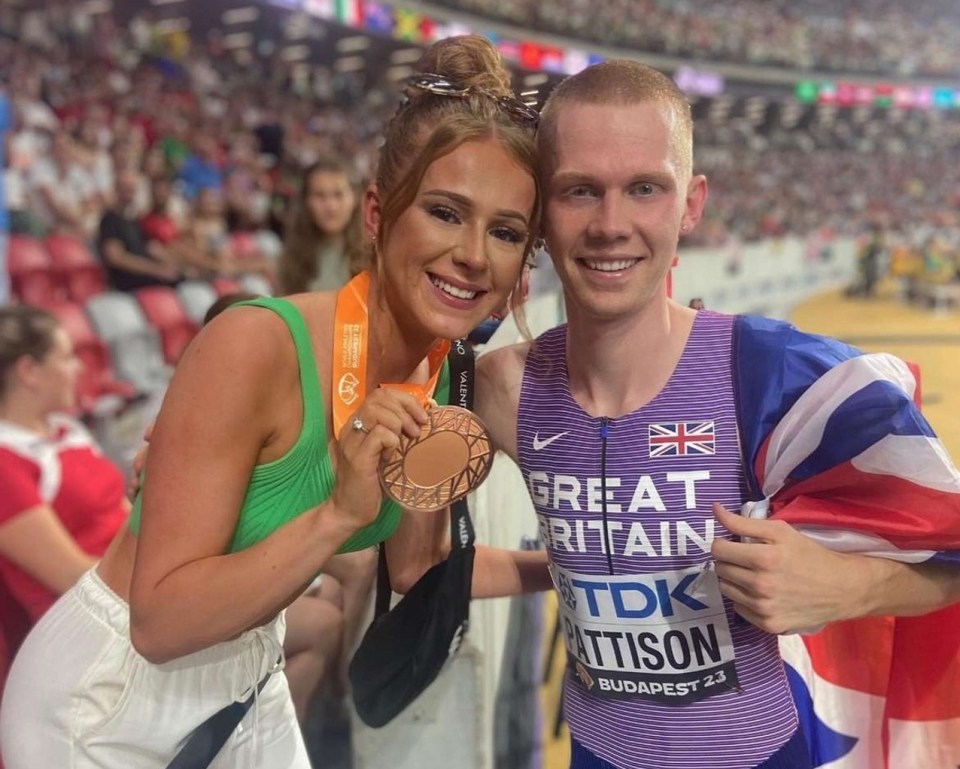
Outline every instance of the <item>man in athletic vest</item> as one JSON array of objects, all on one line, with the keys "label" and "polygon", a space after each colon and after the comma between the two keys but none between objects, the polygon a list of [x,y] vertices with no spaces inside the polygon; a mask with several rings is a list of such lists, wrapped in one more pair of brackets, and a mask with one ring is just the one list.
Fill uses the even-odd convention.
[{"label": "man in athletic vest", "polygon": [[[555,90],[543,111],[539,138],[547,247],[564,288],[567,323],[532,342],[498,350],[480,358],[476,404],[497,445],[519,463],[540,521],[570,663],[564,706],[573,737],[573,769],[789,769],[813,766],[779,653],[776,635],[863,615],[922,614],[960,600],[960,570],[948,565],[960,548],[960,480],[940,444],[911,401],[913,380],[907,368],[889,356],[866,356],[838,342],[801,333],[785,323],[692,310],[669,300],[665,286],[681,238],[698,224],[707,198],[707,179],[692,173],[692,122],[687,101],[667,76],[637,62],[609,61],[572,76]],[[898,470],[908,456],[923,473]],[[489,562],[478,553],[478,573]]]}]

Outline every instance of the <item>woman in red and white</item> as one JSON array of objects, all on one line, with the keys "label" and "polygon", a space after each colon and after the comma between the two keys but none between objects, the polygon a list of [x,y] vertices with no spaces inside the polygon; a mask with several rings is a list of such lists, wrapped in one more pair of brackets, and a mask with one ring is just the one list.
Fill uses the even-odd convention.
[{"label": "woman in red and white", "polygon": [[76,381],[81,367],[67,333],[52,315],[29,306],[0,306],[0,522],[0,583],[11,599],[0,612],[0,625],[6,629],[16,624],[6,613],[20,611],[31,625],[101,557],[129,514],[122,471],[103,455],[86,429],[68,414],[75,406]]}]

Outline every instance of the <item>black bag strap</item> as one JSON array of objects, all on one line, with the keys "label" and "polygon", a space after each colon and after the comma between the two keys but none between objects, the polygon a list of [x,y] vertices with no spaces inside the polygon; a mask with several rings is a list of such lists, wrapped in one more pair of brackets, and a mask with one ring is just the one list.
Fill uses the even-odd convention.
[{"label": "black bag strap", "polygon": [[235,730],[251,707],[255,699],[263,689],[271,675],[269,672],[259,683],[247,699],[242,702],[234,702],[213,714],[192,732],[173,760],[168,764],[167,769],[205,769],[209,766]]},{"label": "black bag strap", "polygon": [[375,619],[389,612],[392,596],[392,589],[390,581],[388,563],[387,564],[385,543],[381,543],[379,547],[377,582],[374,619]]},{"label": "black bag strap", "polygon": [[[473,348],[467,340],[455,340],[452,344],[450,353],[448,357],[450,382],[451,404],[473,411],[475,386],[475,360]],[[451,557],[473,547],[475,534],[465,498],[451,504],[450,517]]]},{"label": "black bag strap", "polygon": [[474,400],[475,376],[475,358],[473,349],[467,340],[455,340],[448,355],[450,397],[451,405],[455,405],[473,412]]},{"label": "black bag strap", "polygon": [[[472,411],[474,402],[475,374],[475,358],[473,348],[466,339],[453,341],[448,358],[450,405],[455,405]],[[451,559],[458,558],[466,551],[473,548],[475,540],[475,532],[465,499],[461,499],[450,506]],[[385,546],[382,542],[379,548],[377,587],[374,620],[389,611],[392,594]]]}]

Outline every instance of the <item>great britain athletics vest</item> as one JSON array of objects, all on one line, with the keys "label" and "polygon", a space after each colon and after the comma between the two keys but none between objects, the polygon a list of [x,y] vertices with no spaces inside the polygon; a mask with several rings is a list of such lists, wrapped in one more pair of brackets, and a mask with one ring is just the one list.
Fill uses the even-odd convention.
[{"label": "great britain athletics vest", "polygon": [[720,593],[711,565],[710,542],[729,535],[713,518],[711,507],[715,500],[736,511],[744,500],[744,480],[731,369],[733,316],[700,311],[682,357],[666,386],[652,401],[635,412],[613,419],[590,417],[571,396],[565,361],[566,326],[555,328],[538,338],[526,362],[519,407],[518,459],[538,516],[558,594],[562,627],[569,663],[564,708],[573,736],[596,755],[623,769],[747,769],[769,757],[795,733],[798,722],[775,638],[738,617]]}]

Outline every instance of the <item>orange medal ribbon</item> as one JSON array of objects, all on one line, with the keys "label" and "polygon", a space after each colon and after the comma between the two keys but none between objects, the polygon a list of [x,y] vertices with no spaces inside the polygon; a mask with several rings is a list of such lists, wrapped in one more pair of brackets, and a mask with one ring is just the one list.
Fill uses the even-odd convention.
[{"label": "orange medal ribbon", "polygon": [[[338,439],[344,425],[366,396],[368,341],[368,301],[371,279],[370,271],[363,271],[338,291],[335,314],[334,342],[332,364],[333,377],[332,400],[334,434]],[[397,388],[415,395],[425,407],[430,403],[438,380],[442,364],[452,346],[450,340],[441,340],[427,354],[430,376],[425,384],[384,384],[380,386]]]}]

